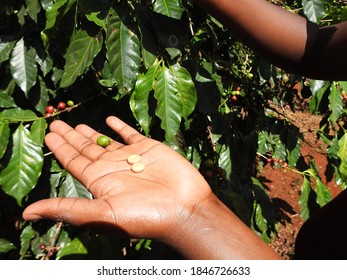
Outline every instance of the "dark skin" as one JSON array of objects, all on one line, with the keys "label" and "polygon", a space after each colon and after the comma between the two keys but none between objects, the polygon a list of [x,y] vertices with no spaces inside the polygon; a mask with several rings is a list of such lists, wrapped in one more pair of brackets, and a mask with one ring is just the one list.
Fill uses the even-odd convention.
[{"label": "dark skin", "polygon": [[[144,136],[117,118],[109,117],[106,123],[124,139],[125,144],[115,141],[105,148],[98,146],[95,141],[101,134],[85,125],[79,125],[74,129],[61,121],[54,121],[50,127],[51,132],[46,136],[46,144],[65,168],[83,184],[93,195],[94,199],[66,198],[51,198],[34,203],[25,209],[23,216],[25,220],[51,219],[77,226],[89,227],[115,234],[133,237],[156,239],[173,247],[185,257],[195,259],[259,259],[278,258],[280,257],[246,226],[224,205],[217,199],[200,173],[185,159],[166,145]],[[146,167],[141,173],[133,173],[127,159],[130,154],[140,154]],[[245,245],[243,238],[249,240]]]},{"label": "dark skin", "polygon": [[310,78],[325,80],[347,80],[347,56],[345,55],[347,47],[347,21],[327,27],[321,27],[308,21],[303,17],[287,11],[280,7],[263,0],[196,0],[195,3],[203,8],[225,24],[225,26],[237,33],[240,38],[261,55],[266,58],[274,64],[282,68]]},{"label": "dark skin", "polygon": [[[201,175],[191,164],[178,154],[163,144],[142,135],[117,118],[109,117],[106,121],[109,126],[124,139],[124,144],[113,140],[110,146],[103,148],[96,144],[96,139],[100,134],[84,124],[73,128],[60,121],[53,122],[50,127],[51,131],[46,137],[46,144],[65,168],[83,184],[93,194],[94,200],[74,198],[52,198],[36,202],[25,209],[23,216],[26,220],[50,219],[78,226],[93,228],[124,236],[156,239],[171,246],[187,258],[194,259],[281,259],[276,253],[226,207],[211,191],[210,187]],[[275,64],[283,68],[311,78],[342,80],[347,80],[347,57],[345,53],[347,46],[347,21],[324,29],[308,22],[303,18],[293,14],[263,0],[196,0],[196,3],[222,21],[229,27],[238,32],[239,36],[255,50]],[[133,173],[125,159],[131,154],[140,154],[146,166],[143,172]],[[301,241],[309,237],[317,222],[325,222],[318,218],[308,224],[300,234]],[[325,207],[320,211],[328,215],[334,215],[339,203],[346,204],[344,199],[340,199],[334,207]],[[305,252],[305,242],[298,241],[300,250]]]}]

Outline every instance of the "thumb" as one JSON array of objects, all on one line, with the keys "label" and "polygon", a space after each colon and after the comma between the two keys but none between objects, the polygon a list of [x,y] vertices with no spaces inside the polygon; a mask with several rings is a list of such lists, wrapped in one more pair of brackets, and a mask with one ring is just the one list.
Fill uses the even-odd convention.
[{"label": "thumb", "polygon": [[80,198],[51,198],[47,199],[41,200],[30,205],[25,209],[22,215],[23,219],[30,221],[38,220],[43,219],[50,219],[55,221],[59,221],[73,225],[79,226],[85,224],[91,223],[96,221],[100,215],[99,211],[94,210],[100,208],[95,205],[95,200],[84,199]]}]

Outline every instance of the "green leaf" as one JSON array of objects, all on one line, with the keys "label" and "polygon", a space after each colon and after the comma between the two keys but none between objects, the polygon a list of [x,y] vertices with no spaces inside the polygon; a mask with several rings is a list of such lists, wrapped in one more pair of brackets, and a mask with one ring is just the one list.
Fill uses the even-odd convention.
[{"label": "green leaf", "polygon": [[331,90],[329,96],[329,108],[331,111],[330,117],[329,117],[331,122],[334,124],[338,119],[341,115],[343,111],[343,102],[341,92],[337,87],[335,82],[334,81],[332,85],[330,88]]},{"label": "green leaf", "polygon": [[37,68],[35,58],[36,53],[34,49],[27,50],[23,38],[18,41],[13,49],[10,61],[10,65],[11,73],[16,83],[26,95],[29,91],[32,86],[36,83],[37,75]]},{"label": "green leaf", "polygon": [[2,43],[0,38],[0,64],[5,61],[9,59],[11,54],[12,50],[16,43],[15,41],[3,42]]},{"label": "green leaf", "polygon": [[61,186],[59,193],[60,198],[61,197],[70,197],[87,198],[91,200],[92,196],[86,188],[69,173],[67,173],[64,181]]},{"label": "green leaf", "polygon": [[180,1],[178,0],[155,0],[153,4],[153,8],[154,12],[167,16],[172,18],[179,19],[181,18],[184,10],[180,5]]},{"label": "green leaf", "polygon": [[0,122],[14,123],[17,122],[34,121],[38,119],[38,118],[34,112],[30,110],[24,110],[20,108],[12,108],[0,112]]},{"label": "green leaf", "polygon": [[319,113],[319,107],[325,93],[329,87],[330,85],[330,83],[325,81],[314,80],[310,82],[310,89],[312,93],[312,97],[310,101],[309,102],[309,108],[311,113]]},{"label": "green leaf", "polygon": [[41,77],[38,77],[39,84],[39,88],[37,91],[37,95],[39,95],[38,99],[39,99],[35,105],[35,109],[44,115],[49,101],[50,96],[49,95],[49,90],[48,90],[44,81]]},{"label": "green leaf", "polygon": [[223,168],[226,172],[226,175],[228,179],[232,171],[232,160],[231,155],[230,146],[226,145],[222,145],[218,152],[218,163],[219,167]]},{"label": "green leaf", "polygon": [[188,119],[189,115],[192,113],[195,108],[197,101],[197,95],[194,83],[190,74],[186,69],[178,64],[176,64],[172,66],[171,65],[170,69],[177,82],[177,90],[178,90],[177,94],[179,97],[181,101],[183,106],[182,115],[183,118]]},{"label": "green leaf", "polygon": [[33,142],[27,129],[21,124],[20,124],[13,135],[13,144],[11,157],[6,167],[0,172],[0,185],[5,193],[15,198],[20,207],[22,204],[22,200],[36,185],[42,170],[43,160],[43,154],[42,149]]},{"label": "green leaf", "polygon": [[339,169],[341,176],[344,180],[344,181],[347,180],[347,133],[346,133],[339,139],[338,144],[338,149],[337,156],[339,157],[340,161]]},{"label": "green leaf", "polygon": [[33,229],[31,224],[30,224],[24,228],[21,233],[20,238],[21,247],[20,250],[20,255],[21,257],[25,256],[26,252],[28,251],[30,247],[31,241],[36,235],[36,231]]},{"label": "green leaf", "polygon": [[7,123],[3,122],[0,122],[0,159],[2,158],[7,148],[9,140],[10,134],[10,129]]},{"label": "green leaf", "polygon": [[261,154],[265,154],[273,149],[272,148],[272,147],[268,140],[269,136],[267,131],[260,131],[258,134],[258,152]]},{"label": "green leaf", "polygon": [[[106,30],[107,26],[107,17],[104,17],[102,13],[101,15],[101,12],[94,12],[92,13],[86,15],[86,16],[89,21],[93,22],[97,25],[101,27],[105,30]],[[99,16],[102,15],[102,17]]]},{"label": "green leaf", "polygon": [[35,21],[37,24],[37,16],[41,9],[41,8],[40,4],[38,0],[25,0],[27,8],[27,12],[31,19]]},{"label": "green leaf", "polygon": [[0,108],[7,108],[16,107],[16,105],[14,99],[10,96],[4,91],[0,91]]},{"label": "green leaf", "polygon": [[309,20],[315,23],[319,23],[324,16],[325,12],[325,1],[323,0],[303,0],[302,2],[304,13]]},{"label": "green leaf", "polygon": [[323,206],[332,200],[332,196],[328,188],[323,184],[319,178],[316,178],[315,182],[316,184],[317,203],[322,207]]},{"label": "green leaf", "polygon": [[78,255],[84,255],[88,254],[88,251],[83,241],[87,238],[82,236],[82,241],[79,237],[75,237],[72,241],[68,243],[57,252],[56,258],[57,260],[61,259],[66,256],[77,254]]},{"label": "green leaf", "polygon": [[63,16],[69,9],[73,4],[76,1],[62,0],[58,0],[52,5],[50,5],[46,7],[46,24],[45,28],[43,32],[46,33],[50,30],[55,28],[60,22],[60,21]]},{"label": "green leaf", "polygon": [[6,253],[14,249],[16,249],[16,246],[11,242],[3,238],[0,238],[0,253]]},{"label": "green leaf", "polygon": [[112,74],[112,78],[116,81],[119,93],[123,95],[129,93],[134,87],[137,77],[139,67],[141,63],[140,50],[140,42],[138,36],[131,30],[128,27],[121,19],[115,11],[109,19],[109,24],[107,30],[106,44],[107,50],[106,54],[108,61],[110,70]]},{"label": "green leaf", "polygon": [[301,217],[304,221],[308,219],[310,216],[309,204],[309,200],[310,194],[312,190],[310,181],[306,178],[304,176],[303,181],[303,183],[302,183],[300,196],[298,200],[298,202],[300,206],[300,215]]},{"label": "green leaf", "polygon": [[90,36],[87,31],[83,30],[78,30],[72,40],[65,56],[66,62],[61,80],[60,86],[64,88],[69,86],[74,83],[77,78],[85,72],[92,63],[95,57],[99,52],[101,48],[102,44],[102,40],[101,33],[95,36]]},{"label": "green leaf", "polygon": [[46,120],[42,118],[43,119],[38,119],[35,121],[33,123],[31,127],[30,134],[31,132],[31,137],[34,143],[39,146],[43,147],[44,138],[46,134],[47,124]]},{"label": "green leaf", "polygon": [[160,64],[156,64],[151,67],[148,70],[145,74],[140,74],[136,82],[135,88],[131,96],[130,101],[130,107],[134,116],[141,126],[145,134],[148,135],[149,133],[149,127],[151,122],[151,118],[148,111],[149,109],[149,95],[153,88],[159,65]]},{"label": "green leaf", "polygon": [[157,81],[155,85],[155,89],[154,96],[158,102],[157,107],[155,111],[156,115],[161,119],[161,127],[165,132],[165,137],[168,142],[171,141],[177,132],[180,126],[183,107],[180,97],[177,93],[178,92],[177,85],[177,81],[170,70],[164,66],[163,66],[158,73],[157,77]]}]

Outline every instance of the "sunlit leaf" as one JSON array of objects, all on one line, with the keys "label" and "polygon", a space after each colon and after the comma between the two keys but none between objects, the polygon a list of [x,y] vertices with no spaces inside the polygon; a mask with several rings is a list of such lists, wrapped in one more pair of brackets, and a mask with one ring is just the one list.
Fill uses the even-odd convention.
[{"label": "sunlit leaf", "polygon": [[2,158],[7,148],[10,136],[10,129],[7,123],[3,122],[0,122],[0,159]]},{"label": "sunlit leaf", "polygon": [[170,70],[164,66],[163,66],[159,72],[158,72],[154,95],[158,103],[156,109],[155,113],[161,120],[161,127],[165,132],[165,137],[168,142],[174,137],[178,130],[180,126],[182,116],[183,108],[182,102],[180,98],[179,94],[177,94],[178,89],[177,86],[177,81]]},{"label": "sunlit leaf", "polygon": [[151,66],[145,74],[140,74],[136,82],[135,88],[131,96],[130,101],[130,107],[132,111],[134,116],[137,120],[141,126],[145,134],[148,135],[149,133],[149,128],[151,121],[151,117],[148,112],[149,108],[149,95],[153,88],[159,65],[157,64]]},{"label": "sunlit leaf", "polygon": [[71,43],[65,56],[66,62],[61,80],[60,87],[67,87],[74,83],[77,78],[85,72],[92,63],[95,57],[99,52],[101,48],[102,44],[102,39],[101,34],[94,36],[90,36],[88,32],[84,30],[79,30],[75,35]]},{"label": "sunlit leaf", "polygon": [[23,38],[18,41],[13,49],[11,56],[10,63],[10,67],[12,75],[17,84],[26,95],[31,88],[36,82],[37,76],[37,68],[35,58],[35,53],[34,49],[29,49],[29,51],[25,45]]},{"label": "sunlit leaf", "polygon": [[138,37],[121,19],[115,11],[114,11],[108,22],[106,41],[107,52],[106,53],[113,79],[116,81],[119,92],[123,95],[129,93],[134,87],[137,77],[141,61],[140,52],[140,42]]},{"label": "sunlit leaf", "polygon": [[158,13],[170,17],[177,19],[180,19],[182,15],[184,10],[180,5],[180,1],[178,0],[155,0],[153,6],[153,10]]},{"label": "sunlit leaf", "polygon": [[309,201],[310,194],[312,190],[310,181],[306,178],[304,176],[303,181],[303,183],[302,183],[300,196],[298,202],[300,206],[300,215],[303,220],[307,220],[310,216]]},{"label": "sunlit leaf", "polygon": [[317,23],[319,23],[324,16],[325,12],[325,1],[323,0],[303,0],[302,3],[304,9],[304,13],[310,21]]},{"label": "sunlit leaf", "polygon": [[42,149],[33,142],[30,136],[30,133],[21,123],[13,134],[13,144],[11,157],[6,167],[0,172],[0,186],[5,193],[15,198],[19,206],[22,205],[22,200],[36,185],[42,170],[43,160],[43,154]]}]

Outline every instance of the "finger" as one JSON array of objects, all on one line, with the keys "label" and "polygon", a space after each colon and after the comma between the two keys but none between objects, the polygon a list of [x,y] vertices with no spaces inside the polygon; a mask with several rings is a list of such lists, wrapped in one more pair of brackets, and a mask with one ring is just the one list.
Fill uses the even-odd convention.
[{"label": "finger", "polygon": [[105,221],[107,221],[107,217],[104,217],[105,213],[105,206],[103,201],[85,199],[77,198],[51,198],[47,199],[41,200],[30,205],[25,209],[22,215],[25,220],[31,221],[43,219],[48,219],[58,221],[77,226],[80,226],[97,222],[102,216]]},{"label": "finger", "polygon": [[51,132],[46,135],[45,140],[47,146],[53,153],[58,160],[63,166],[67,170],[78,180],[84,185],[85,181],[82,175],[86,168],[90,165],[92,161],[80,154],[81,153],[68,143],[66,141],[62,136],[53,132]]},{"label": "finger", "polygon": [[138,142],[144,139],[146,139],[146,137],[141,134],[136,130],[128,125],[124,122],[117,118],[113,116],[111,116],[106,119],[106,122],[110,128],[111,128],[121,136],[124,141],[128,144],[133,144]]},{"label": "finger", "polygon": [[[50,130],[62,136],[66,141],[68,143],[83,155],[93,161],[97,159],[104,153],[105,153],[105,149],[96,144],[96,142],[87,137],[78,131],[67,124],[61,121],[54,121],[50,126]],[[92,130],[96,133],[96,131],[90,128]]]},{"label": "finger", "polygon": [[[82,124],[77,126],[76,126],[75,130],[82,134],[87,138],[89,139],[94,143],[96,143],[99,136],[100,136],[104,135],[96,131],[87,125]],[[106,151],[107,150],[113,151],[118,149],[124,145],[118,142],[111,139],[111,143],[106,147]]]}]

